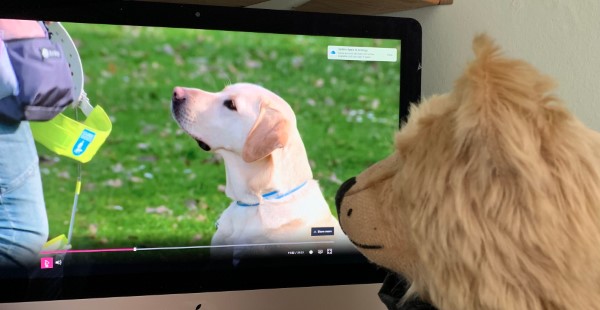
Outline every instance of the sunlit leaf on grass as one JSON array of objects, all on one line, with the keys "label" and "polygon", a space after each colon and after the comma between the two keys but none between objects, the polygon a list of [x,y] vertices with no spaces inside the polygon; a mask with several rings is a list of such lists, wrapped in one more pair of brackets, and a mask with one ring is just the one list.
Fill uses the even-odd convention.
[{"label": "sunlit leaf on grass", "polygon": [[57,175],[59,178],[64,179],[70,179],[71,177],[69,172],[67,171],[60,171]]},{"label": "sunlit leaf on grass", "polygon": [[239,74],[240,71],[235,67],[236,66],[232,64],[228,64],[227,67],[228,71],[232,74],[235,75]]},{"label": "sunlit leaf on grass", "polygon": [[157,161],[158,160],[157,156],[153,155],[148,155],[144,156],[139,156],[138,159],[141,162],[150,162],[152,163]]},{"label": "sunlit leaf on grass", "polygon": [[96,183],[88,182],[84,182],[83,185],[85,191],[92,191],[96,189]]},{"label": "sunlit leaf on grass", "polygon": [[[99,78],[99,83],[103,84],[104,83],[106,82],[106,79],[110,78],[114,75],[112,73],[106,70],[104,70],[100,72],[100,74],[102,78],[100,80]],[[103,78],[105,79],[102,79]]]},{"label": "sunlit leaf on grass", "polygon": [[365,76],[363,79],[363,83],[368,84],[374,84],[375,82],[375,80],[370,76]]},{"label": "sunlit leaf on grass", "polygon": [[131,176],[129,179],[130,182],[135,183],[140,183],[144,182],[144,179],[141,178],[136,176]]},{"label": "sunlit leaf on grass", "polygon": [[173,215],[173,211],[167,207],[163,205],[162,205],[158,207],[148,207],[145,209],[146,213],[150,214],[169,215]]},{"label": "sunlit leaf on grass", "polygon": [[380,105],[380,100],[378,99],[373,99],[373,101],[371,101],[371,108],[374,109],[378,109]]},{"label": "sunlit leaf on grass", "polygon": [[185,65],[185,62],[183,58],[179,55],[175,55],[174,58],[175,64],[180,67]]},{"label": "sunlit leaf on grass", "polygon": [[118,164],[113,165],[111,168],[113,172],[118,173],[123,172],[124,170],[124,166],[120,163],[116,163]]},{"label": "sunlit leaf on grass", "polygon": [[173,47],[169,44],[164,44],[161,49],[164,53],[171,56],[175,54],[175,51]]},{"label": "sunlit leaf on grass", "polygon": [[136,59],[143,59],[147,58],[148,55],[147,52],[143,51],[133,51],[129,49],[126,49],[122,51],[125,54],[121,54],[125,57],[130,57]]},{"label": "sunlit leaf on grass", "polygon": [[135,146],[139,149],[142,150],[148,150],[150,148],[150,144],[148,143],[139,143]]},{"label": "sunlit leaf on grass", "polygon": [[206,202],[202,201],[200,201],[199,206],[199,207],[201,210],[205,210],[208,209],[208,204]]},{"label": "sunlit leaf on grass", "polygon": [[127,35],[133,37],[133,38],[137,38],[141,35],[144,28],[143,27],[135,26],[122,26],[120,30],[123,35]]},{"label": "sunlit leaf on grass", "polygon": [[123,186],[123,181],[120,179],[108,179],[104,184],[110,187],[117,188],[119,188]]},{"label": "sunlit leaf on grass", "polygon": [[95,224],[90,224],[88,227],[88,236],[95,238],[98,232],[98,226]]},{"label": "sunlit leaf on grass", "polygon": [[108,209],[118,211],[122,211],[125,209],[121,206],[119,205],[116,205],[108,207]]},{"label": "sunlit leaf on grass", "polygon": [[170,136],[174,133],[173,132],[171,128],[164,128],[159,134],[160,137],[163,138]]},{"label": "sunlit leaf on grass", "polygon": [[246,68],[251,69],[257,69],[262,67],[262,62],[256,60],[248,59],[247,59],[245,63]]},{"label": "sunlit leaf on grass", "polygon": [[158,126],[153,124],[143,124],[142,126],[141,133],[144,134],[149,134],[154,132],[157,130]]},{"label": "sunlit leaf on grass", "polygon": [[291,64],[293,68],[298,69],[303,66],[304,62],[304,57],[300,56],[293,56],[291,60]]},{"label": "sunlit leaf on grass", "polygon": [[321,78],[317,79],[314,83],[314,86],[317,88],[321,88],[323,87],[325,83],[323,78]]},{"label": "sunlit leaf on grass", "polygon": [[198,204],[196,200],[194,199],[189,199],[185,201],[185,205],[188,211],[189,211],[193,212],[198,210]]}]

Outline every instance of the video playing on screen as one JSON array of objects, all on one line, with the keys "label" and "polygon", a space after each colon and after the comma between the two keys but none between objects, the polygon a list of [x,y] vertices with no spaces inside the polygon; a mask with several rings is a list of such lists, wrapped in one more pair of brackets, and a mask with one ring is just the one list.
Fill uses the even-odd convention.
[{"label": "video playing on screen", "polygon": [[[227,259],[235,265],[248,256],[272,255],[293,256],[324,256],[355,251],[338,224],[334,201],[336,192],[341,183],[381,159],[382,155],[392,151],[391,141],[399,122],[400,70],[400,40],[276,34],[173,28],[62,23],[78,51],[83,75],[73,74],[74,84],[83,79],[83,88],[91,106],[108,117],[99,121],[90,121],[84,130],[75,132],[72,145],[66,147],[68,157],[42,143],[41,139],[60,139],[62,133],[36,127],[35,121],[30,121],[36,143],[46,216],[36,217],[44,243],[36,259],[41,268],[51,268],[67,254],[74,256],[120,252],[132,254],[150,251],[193,252],[196,257]],[[79,121],[94,117],[78,108],[67,107],[61,115]],[[19,261],[9,253],[0,253],[6,261]],[[94,139],[105,139],[99,146],[92,144]],[[81,160],[88,150],[96,153]],[[18,155],[5,153],[0,159]]]}]

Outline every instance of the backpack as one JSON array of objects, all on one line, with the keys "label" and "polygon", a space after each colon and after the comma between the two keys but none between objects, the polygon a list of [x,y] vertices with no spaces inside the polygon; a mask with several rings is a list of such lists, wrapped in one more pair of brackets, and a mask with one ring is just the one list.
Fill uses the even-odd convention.
[{"label": "backpack", "polygon": [[[22,120],[39,121],[49,120],[61,112],[71,103],[75,100],[73,92],[73,82],[70,69],[62,50],[60,46],[51,41],[44,26],[40,23],[47,37],[21,38],[0,41],[0,121],[11,122],[18,122]],[[0,30],[7,33],[8,29],[0,29]]]}]

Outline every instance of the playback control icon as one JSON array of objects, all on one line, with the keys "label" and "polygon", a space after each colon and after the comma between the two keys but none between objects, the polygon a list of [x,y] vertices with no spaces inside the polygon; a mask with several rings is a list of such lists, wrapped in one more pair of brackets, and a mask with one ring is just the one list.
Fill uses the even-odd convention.
[{"label": "playback control icon", "polygon": [[40,268],[43,269],[52,269],[56,267],[54,266],[62,266],[63,262],[62,259],[53,260],[55,259],[52,257],[42,257],[40,260]]},{"label": "playback control icon", "polygon": [[40,261],[40,265],[41,269],[53,269],[54,267],[54,261],[53,257],[42,257]]}]

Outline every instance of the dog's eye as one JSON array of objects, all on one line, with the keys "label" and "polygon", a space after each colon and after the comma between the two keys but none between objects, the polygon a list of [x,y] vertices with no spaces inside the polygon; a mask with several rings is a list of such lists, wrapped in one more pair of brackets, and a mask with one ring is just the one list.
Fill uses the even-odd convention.
[{"label": "dog's eye", "polygon": [[224,106],[231,110],[236,111],[237,111],[237,108],[234,101],[230,99],[226,100],[223,102]]}]

